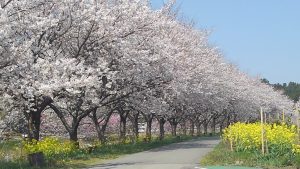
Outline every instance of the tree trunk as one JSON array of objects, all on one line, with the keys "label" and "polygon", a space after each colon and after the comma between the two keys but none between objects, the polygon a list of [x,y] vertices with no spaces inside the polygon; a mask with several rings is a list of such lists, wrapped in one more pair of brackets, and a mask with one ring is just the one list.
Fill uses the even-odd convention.
[{"label": "tree trunk", "polygon": [[171,132],[172,136],[176,136],[177,134],[176,130],[177,132],[177,127],[178,123],[175,118],[172,118],[168,119],[168,120],[171,126]]},{"label": "tree trunk", "polygon": [[166,121],[165,119],[161,117],[161,118],[158,119],[159,123],[160,131],[159,139],[162,140],[164,139],[165,130],[164,129],[164,125]]},{"label": "tree trunk", "polygon": [[208,122],[205,120],[203,124],[204,130],[204,134],[207,135],[208,133]]},{"label": "tree trunk", "polygon": [[77,129],[71,129],[70,134],[69,132],[70,141],[74,142],[74,143],[78,142],[78,134]]},{"label": "tree trunk", "polygon": [[29,135],[30,139],[34,139],[38,141],[40,137],[40,132],[41,116],[41,112],[35,111],[30,111],[30,125],[29,123],[30,127],[30,133]]},{"label": "tree trunk", "polygon": [[123,143],[126,139],[126,127],[127,119],[129,112],[130,111],[126,110],[119,109],[120,119],[120,139]]},{"label": "tree trunk", "polygon": [[123,143],[125,141],[126,137],[126,122],[127,118],[126,114],[125,116],[120,114],[120,139]]},{"label": "tree trunk", "polygon": [[201,134],[201,123],[200,122],[196,122],[196,123],[197,136],[200,136]]},{"label": "tree trunk", "polygon": [[147,141],[150,141],[152,136],[152,119],[151,119],[147,121],[146,134]]},{"label": "tree trunk", "polygon": [[223,132],[223,124],[220,124],[219,133],[222,134]]},{"label": "tree trunk", "polygon": [[72,125],[69,131],[70,141],[74,142],[74,143],[76,146],[77,144],[79,149],[78,135],[78,129],[80,121],[76,118],[74,116],[72,120]]},{"label": "tree trunk", "polygon": [[[30,140],[34,139],[38,141],[39,141],[40,136],[40,132],[41,116],[42,113],[48,105],[49,105],[53,102],[52,98],[47,96],[43,96],[43,102],[39,105],[37,105],[34,103],[35,105],[33,108],[37,110],[35,111],[30,110],[29,114],[27,114],[28,124],[28,135]],[[36,100],[33,102],[38,102]],[[25,114],[26,116],[26,113]]]},{"label": "tree trunk", "polygon": [[190,120],[190,129],[189,134],[192,136],[194,136],[194,125],[195,127],[194,122],[193,120]]},{"label": "tree trunk", "polygon": [[69,133],[70,141],[73,142],[76,148],[79,148],[78,135],[78,129],[80,121],[78,120],[76,119],[78,118],[73,117],[72,124],[72,126],[70,130],[69,129]]},{"label": "tree trunk", "polygon": [[216,119],[215,116],[212,120],[211,126],[212,134],[215,134],[216,132]]},{"label": "tree trunk", "polygon": [[85,111],[82,111],[80,115],[74,116],[73,115],[72,122],[71,126],[70,126],[65,118],[64,113],[54,105],[52,104],[51,104],[49,105],[52,109],[57,115],[60,119],[62,123],[68,132],[69,133],[70,141],[73,141],[77,147],[78,148],[79,148],[78,135],[77,135],[79,124],[81,121],[81,120],[87,116],[97,108],[94,107]]},{"label": "tree trunk", "polygon": [[147,141],[150,141],[152,136],[152,123],[154,116],[154,114],[150,113],[152,114],[143,115],[145,116],[146,124],[147,122],[146,131],[146,137]]},{"label": "tree trunk", "polygon": [[138,116],[136,116],[135,118],[134,116],[133,130],[134,137],[135,141],[137,141],[139,137],[139,131],[138,120]]},{"label": "tree trunk", "polygon": [[[91,118],[95,126],[97,134],[98,139],[100,142],[100,143],[104,144],[106,142],[105,135],[106,128],[109,120],[112,114],[112,112],[107,114],[108,115],[103,118],[101,119],[103,120],[98,121],[99,119],[97,117],[96,110],[94,110],[92,114]],[[101,126],[101,123],[99,122],[104,122],[103,123]]]},{"label": "tree trunk", "polygon": [[237,114],[235,112],[234,115],[234,123],[237,123],[238,122],[237,118]]},{"label": "tree trunk", "polygon": [[97,125],[96,127],[95,125],[98,139],[101,144],[105,144],[106,141],[105,136],[105,130],[106,126],[105,129],[103,126],[101,129],[100,125]]},{"label": "tree trunk", "polygon": [[187,129],[186,122],[185,120],[182,124],[181,122],[182,127],[181,125],[182,129],[182,134],[186,136],[187,134]]},{"label": "tree trunk", "polygon": [[177,127],[177,123],[172,123],[171,125],[172,133],[171,131],[172,136],[176,136],[178,134],[176,133]]},{"label": "tree trunk", "polygon": [[140,113],[138,112],[139,113],[134,113],[131,117],[129,114],[129,117],[133,125],[133,132],[135,141],[137,141],[139,137],[139,130],[138,121]]},{"label": "tree trunk", "polygon": [[225,127],[229,127],[231,122],[231,119],[229,113],[227,116],[227,126]]},{"label": "tree trunk", "polygon": [[223,132],[223,124],[224,126],[223,122],[224,121],[220,122],[220,131],[221,135]]}]

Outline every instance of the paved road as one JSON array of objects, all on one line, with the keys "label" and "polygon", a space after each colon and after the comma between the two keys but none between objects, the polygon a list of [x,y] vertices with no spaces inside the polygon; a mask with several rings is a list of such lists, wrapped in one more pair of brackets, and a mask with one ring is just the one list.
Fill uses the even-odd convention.
[{"label": "paved road", "polygon": [[214,146],[219,143],[219,139],[215,137],[216,138],[203,138],[185,142],[173,144],[143,152],[124,156],[117,159],[108,161],[105,163],[94,167],[89,169],[196,169],[200,169],[199,162],[201,158],[210,151],[211,151]]}]

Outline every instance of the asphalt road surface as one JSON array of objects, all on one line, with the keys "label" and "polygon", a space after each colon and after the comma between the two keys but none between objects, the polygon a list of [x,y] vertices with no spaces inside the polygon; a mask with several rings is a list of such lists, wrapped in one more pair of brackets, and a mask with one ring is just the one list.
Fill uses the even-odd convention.
[{"label": "asphalt road surface", "polygon": [[147,151],[129,155],[123,156],[119,158],[113,160],[107,161],[103,164],[101,164],[89,169],[201,169],[199,162],[201,158],[214,148],[219,142],[219,138],[215,137],[209,138],[202,138],[180,143],[177,143]]}]

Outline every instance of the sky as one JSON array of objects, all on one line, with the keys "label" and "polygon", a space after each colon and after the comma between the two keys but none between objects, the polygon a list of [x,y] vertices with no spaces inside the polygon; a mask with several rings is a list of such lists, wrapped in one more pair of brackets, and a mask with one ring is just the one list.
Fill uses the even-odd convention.
[{"label": "sky", "polygon": [[[291,81],[300,83],[300,1],[298,0],[207,0],[177,0],[177,5],[179,12],[179,16],[194,22],[197,29],[207,29],[211,31],[210,39],[210,43],[218,47],[223,53],[225,58],[232,63],[236,65],[243,71],[253,76],[257,76],[268,79],[272,83],[287,83]],[[166,0],[151,0],[152,7],[157,10]]]}]

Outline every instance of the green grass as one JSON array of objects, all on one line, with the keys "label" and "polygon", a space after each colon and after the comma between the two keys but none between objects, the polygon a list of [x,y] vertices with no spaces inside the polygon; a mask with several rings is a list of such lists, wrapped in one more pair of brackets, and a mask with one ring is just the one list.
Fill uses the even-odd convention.
[{"label": "green grass", "polygon": [[21,142],[20,140],[14,140],[10,141],[4,141],[0,142],[0,161],[12,159],[18,159],[23,158],[23,157],[25,154],[21,148],[19,147],[22,147]]},{"label": "green grass", "polygon": [[241,166],[256,167],[260,167],[270,169],[277,169],[281,168],[288,169],[293,169],[297,168],[293,165],[297,160],[296,159],[290,156],[283,156],[277,157],[275,158],[267,155],[263,156],[262,156],[260,152],[231,152],[227,145],[222,142],[220,144],[215,147],[213,151],[206,155],[200,162],[202,166]]},{"label": "green grass", "polygon": [[[161,141],[155,138],[149,142],[145,142],[141,139],[135,143],[118,143],[101,145],[97,147],[90,153],[89,153],[84,149],[79,150],[75,152],[63,160],[59,159],[55,161],[48,162],[46,169],[62,168],[67,169],[71,169],[84,168],[95,165],[100,164],[106,159],[113,159],[126,154],[130,154],[148,150],[170,144],[184,141],[189,140],[196,138],[197,137],[185,136],[176,137],[166,136],[164,140]],[[6,154],[17,154],[20,156],[13,156],[13,160],[6,160],[0,156],[0,169],[33,169],[29,165],[26,159],[26,154],[20,155],[20,141],[8,141],[0,144],[0,153],[5,152],[10,152]]]},{"label": "green grass", "polygon": [[1,148],[0,150],[3,151],[11,150],[19,146],[21,142],[19,141],[21,140],[13,140],[9,141],[6,141],[0,142],[0,148]]}]

